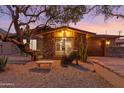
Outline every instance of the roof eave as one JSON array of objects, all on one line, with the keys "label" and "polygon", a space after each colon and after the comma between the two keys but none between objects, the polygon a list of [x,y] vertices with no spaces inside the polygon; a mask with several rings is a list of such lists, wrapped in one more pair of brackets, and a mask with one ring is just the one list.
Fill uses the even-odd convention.
[{"label": "roof eave", "polygon": [[45,32],[43,32],[43,34],[55,32],[57,29],[66,28],[74,30],[76,30],[74,31],[80,33],[85,34],[96,35],[96,33],[94,33],[82,30],[76,28],[65,26],[61,26],[63,27],[59,27],[49,31]]}]

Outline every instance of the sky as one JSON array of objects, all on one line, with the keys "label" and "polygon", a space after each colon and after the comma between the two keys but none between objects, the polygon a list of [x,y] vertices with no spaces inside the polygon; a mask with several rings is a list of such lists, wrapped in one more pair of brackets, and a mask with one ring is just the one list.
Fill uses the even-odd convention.
[{"label": "sky", "polygon": [[109,19],[105,21],[104,18],[104,16],[100,15],[99,16],[93,17],[85,17],[85,19],[83,19],[75,25],[73,24],[71,24],[71,26],[77,28],[85,30],[92,32],[94,32],[98,34],[108,34],[115,35],[119,35],[119,34],[120,30],[122,32],[120,34],[123,35],[124,35],[124,19],[110,18]]},{"label": "sky", "polygon": [[[83,19],[79,22],[76,24],[77,25],[71,23],[70,26],[76,28],[77,28],[91,32],[94,32],[98,34],[108,34],[115,35],[119,35],[119,31],[121,31],[121,35],[124,35],[124,19],[118,18],[120,19],[114,18],[109,18],[109,19],[105,21],[104,18],[104,17],[105,16],[101,15],[94,17],[89,15],[85,15]],[[0,16],[0,28],[5,29],[3,30],[7,30],[10,23],[10,18],[7,16]],[[14,28],[12,26],[11,32],[14,32]]]}]

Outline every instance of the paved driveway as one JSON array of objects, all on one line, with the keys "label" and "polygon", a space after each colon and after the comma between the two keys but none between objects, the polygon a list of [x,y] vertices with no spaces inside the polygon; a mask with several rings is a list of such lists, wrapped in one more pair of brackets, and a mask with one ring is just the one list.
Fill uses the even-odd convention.
[{"label": "paved driveway", "polygon": [[108,68],[112,70],[117,73],[118,73],[122,76],[124,76],[124,58],[108,57],[91,57],[88,59],[93,61],[94,60],[100,64],[103,65]]}]

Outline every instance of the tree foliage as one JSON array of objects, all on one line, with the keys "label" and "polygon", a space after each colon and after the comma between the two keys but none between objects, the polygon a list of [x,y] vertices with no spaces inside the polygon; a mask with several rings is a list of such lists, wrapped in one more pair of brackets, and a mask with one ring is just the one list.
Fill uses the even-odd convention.
[{"label": "tree foliage", "polygon": [[72,22],[76,23],[77,22],[81,19],[82,19],[84,13],[87,11],[86,6],[37,6],[23,5],[19,6],[14,5],[10,6],[1,6],[1,14],[5,14],[9,16],[10,16],[10,17],[13,22],[15,29],[17,32],[17,34],[20,28],[21,27],[25,27],[25,26],[30,24],[33,23],[37,22],[40,23],[36,26],[43,25],[48,25],[52,23],[56,24],[57,23],[62,24],[66,24]]},{"label": "tree foliage", "polygon": [[119,18],[124,18],[124,6],[118,5],[100,5],[96,7],[95,7],[93,11],[95,15],[96,16],[102,14],[100,15],[104,15],[105,19],[106,21],[106,19],[114,17]]}]

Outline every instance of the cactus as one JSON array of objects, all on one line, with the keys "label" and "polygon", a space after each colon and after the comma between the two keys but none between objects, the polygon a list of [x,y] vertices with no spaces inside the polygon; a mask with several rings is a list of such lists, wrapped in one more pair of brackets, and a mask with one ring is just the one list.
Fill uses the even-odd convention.
[{"label": "cactus", "polygon": [[87,53],[88,45],[87,44],[83,42],[83,39],[81,35],[80,40],[81,38],[80,43],[80,50],[79,54],[81,58],[82,61],[85,62],[87,61]]},{"label": "cactus", "polygon": [[8,58],[4,56],[5,57],[0,57],[0,70],[4,70],[4,68],[5,68],[8,61]]},{"label": "cactus", "polygon": [[83,59],[83,51],[84,47],[82,37],[80,37],[80,49],[79,47],[80,51],[79,49],[79,54],[81,58],[82,61]]},{"label": "cactus", "polygon": [[88,57],[87,52],[87,50],[88,46],[87,45],[85,46],[83,52],[84,50],[83,57],[83,61],[86,62],[87,60],[87,55]]}]

